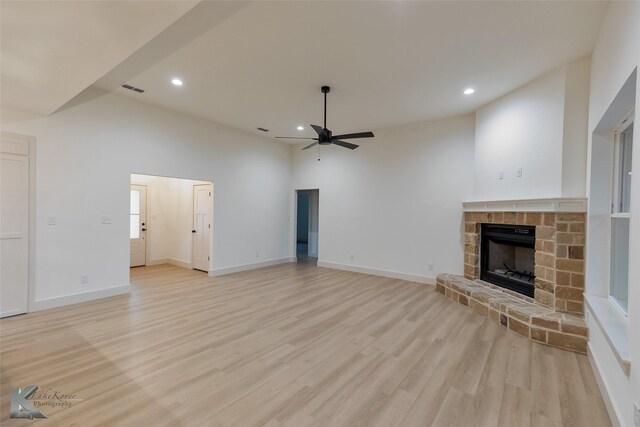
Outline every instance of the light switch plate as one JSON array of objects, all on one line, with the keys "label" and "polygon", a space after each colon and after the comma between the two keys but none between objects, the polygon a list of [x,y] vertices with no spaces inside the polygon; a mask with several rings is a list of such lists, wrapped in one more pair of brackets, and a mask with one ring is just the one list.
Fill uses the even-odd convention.
[{"label": "light switch plate", "polygon": [[498,178],[499,180],[503,180],[504,178],[504,171],[500,170],[498,173]]},{"label": "light switch plate", "polygon": [[56,225],[56,217],[48,217],[47,220],[47,224],[50,225]]},{"label": "light switch plate", "polygon": [[522,177],[523,173],[523,168],[519,167],[521,168],[517,168],[516,172],[516,176],[518,177]]},{"label": "light switch plate", "polygon": [[111,216],[106,215],[102,215],[104,216],[101,216],[101,224],[111,224]]}]

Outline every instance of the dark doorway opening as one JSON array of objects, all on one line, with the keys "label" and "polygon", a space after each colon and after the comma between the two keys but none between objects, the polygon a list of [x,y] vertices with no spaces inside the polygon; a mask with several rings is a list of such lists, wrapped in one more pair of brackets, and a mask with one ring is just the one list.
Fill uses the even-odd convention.
[{"label": "dark doorway opening", "polygon": [[481,233],[481,279],[499,286],[533,298],[534,297],[535,281],[534,269],[535,265],[535,226],[529,226],[488,224],[482,224]]},{"label": "dark doorway opening", "polygon": [[299,261],[316,261],[318,256],[318,223],[319,201],[319,192],[316,188],[311,190],[296,190],[296,237],[295,241],[296,247],[296,256]]}]

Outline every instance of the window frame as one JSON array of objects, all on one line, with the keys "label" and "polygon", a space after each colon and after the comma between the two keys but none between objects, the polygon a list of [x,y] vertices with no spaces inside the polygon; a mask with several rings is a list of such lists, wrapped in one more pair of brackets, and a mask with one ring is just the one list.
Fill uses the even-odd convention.
[{"label": "window frame", "polygon": [[[626,308],[621,301],[613,294],[613,288],[614,284],[612,279],[614,270],[614,249],[613,245],[614,229],[614,224],[620,221],[630,221],[630,211],[623,212],[620,205],[622,192],[621,171],[623,166],[623,162],[621,146],[621,136],[629,127],[634,126],[634,135],[636,130],[634,124],[635,118],[635,108],[625,116],[625,118],[613,129],[613,161],[612,180],[611,203],[610,224],[609,228],[610,242],[609,255],[610,253],[609,266],[609,272],[608,299],[628,318],[628,304]],[[629,284],[627,278],[627,302],[628,300]],[[633,137],[631,144],[633,146],[634,139]],[[626,248],[628,254],[629,247]]]}]

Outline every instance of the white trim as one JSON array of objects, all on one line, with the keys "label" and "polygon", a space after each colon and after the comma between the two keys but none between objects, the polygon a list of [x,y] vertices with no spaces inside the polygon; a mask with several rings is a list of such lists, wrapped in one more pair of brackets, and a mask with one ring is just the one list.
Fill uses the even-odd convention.
[{"label": "white trim", "polygon": [[[145,267],[146,266],[152,266],[166,264],[170,264],[170,260],[166,258],[163,258],[161,259],[147,260]],[[136,267],[130,267],[133,268],[138,268]]]},{"label": "white trim", "polygon": [[622,213],[615,213],[611,214],[611,218],[614,219],[630,219],[630,214],[629,212],[626,212]]},{"label": "white trim", "polygon": [[47,299],[34,301],[31,311],[39,311],[73,304],[86,302],[102,298],[110,297],[119,295],[128,294],[131,292],[131,285],[126,285],[80,293]]},{"label": "white trim", "polygon": [[234,273],[265,267],[286,263],[295,262],[296,257],[288,257],[284,258],[276,259],[256,263],[246,264],[223,268],[214,269],[209,271],[208,275],[213,277],[216,276],[221,276]]},{"label": "white trim", "polygon": [[463,202],[463,212],[488,212],[492,211],[503,212],[587,212],[587,198],[546,198],[544,199],[501,200],[499,201],[475,201]]},{"label": "white trim", "polygon": [[601,394],[611,422],[614,427],[621,427],[622,423],[620,422],[621,418],[613,401],[610,396],[605,378],[602,376],[600,367],[592,352],[590,344],[587,345],[587,353],[589,361]]},{"label": "white trim", "polygon": [[348,265],[330,262],[318,261],[317,266],[320,267],[329,268],[367,274],[377,276],[386,277],[430,285],[435,285],[437,279],[431,277],[404,273],[358,266]]},{"label": "white trim", "polygon": [[628,376],[630,371],[629,330],[629,323],[628,319],[616,305],[608,298],[585,294],[585,301],[588,312],[594,319],[600,328],[606,340],[625,374]]},{"label": "white trim", "polygon": [[190,269],[192,269],[192,265],[191,263],[177,260],[169,259],[168,262],[168,264],[183,268]]},{"label": "white trim", "polygon": [[[181,261],[167,258],[161,258],[163,259],[159,259],[149,260],[147,261],[146,266],[153,266],[157,265],[168,264],[183,268],[190,269],[192,268],[192,265],[188,262]],[[131,268],[135,268],[137,267],[133,267]]]}]

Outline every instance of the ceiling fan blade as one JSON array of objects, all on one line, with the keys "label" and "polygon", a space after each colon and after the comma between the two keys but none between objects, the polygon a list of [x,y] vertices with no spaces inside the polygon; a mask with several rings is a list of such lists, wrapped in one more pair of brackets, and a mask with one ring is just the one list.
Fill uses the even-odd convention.
[{"label": "ceiling fan blade", "polygon": [[331,138],[334,139],[347,139],[366,138],[371,138],[375,135],[371,132],[359,132],[361,133],[356,133],[339,135],[335,135]]},{"label": "ceiling fan blade", "polygon": [[303,148],[302,150],[305,150],[310,148],[318,144],[319,143],[315,142]]},{"label": "ceiling fan blade", "polygon": [[300,137],[281,137],[277,136],[273,138],[280,139],[291,139],[308,140],[318,140],[318,138],[314,138]]},{"label": "ceiling fan blade", "polygon": [[315,125],[311,124],[310,126],[316,131],[321,138],[327,138],[327,135],[325,131],[322,127]]},{"label": "ceiling fan blade", "polygon": [[332,144],[338,145],[352,150],[360,146],[357,146],[359,145],[349,143],[344,141],[336,140],[332,140]]}]

